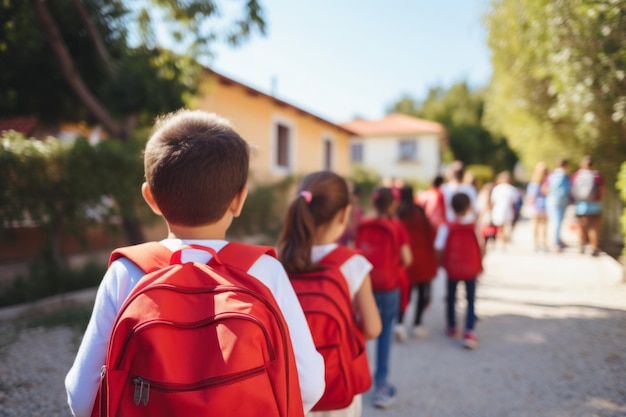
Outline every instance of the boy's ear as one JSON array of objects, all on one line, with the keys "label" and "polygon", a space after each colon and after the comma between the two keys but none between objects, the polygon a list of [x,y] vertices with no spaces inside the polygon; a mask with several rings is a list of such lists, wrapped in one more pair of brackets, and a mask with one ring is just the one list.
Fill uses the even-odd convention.
[{"label": "boy's ear", "polygon": [[141,191],[144,198],[144,199],[154,213],[160,216],[162,215],[162,214],[153,196],[148,184],[145,181],[142,185]]},{"label": "boy's ear", "polygon": [[238,217],[241,213],[249,190],[246,184],[235,196],[231,203],[229,209],[234,217]]}]

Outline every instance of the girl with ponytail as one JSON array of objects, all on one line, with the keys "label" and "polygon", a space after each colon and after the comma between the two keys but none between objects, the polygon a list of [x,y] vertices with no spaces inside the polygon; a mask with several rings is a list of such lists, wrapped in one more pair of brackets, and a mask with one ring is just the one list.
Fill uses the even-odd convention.
[{"label": "girl with ponytail", "polygon": [[[279,258],[292,279],[297,295],[300,290],[297,277],[309,273],[335,268],[341,272],[337,274],[338,279],[345,281],[340,284],[347,289],[352,305],[348,306],[353,316],[351,324],[363,339],[372,339],[377,337],[381,330],[381,322],[373,294],[369,275],[372,265],[359,252],[336,243],[343,233],[349,220],[351,207],[348,185],[342,177],[330,171],[320,171],[305,176],[300,185],[296,196],[289,206],[283,228],[278,243],[278,252]],[[347,407],[330,410],[326,407],[319,407],[310,416],[345,416],[358,417],[362,413],[361,395],[357,393]],[[341,259],[340,264],[333,266],[329,259]],[[326,392],[332,391],[333,387],[328,385],[329,375],[327,375]],[[317,346],[316,333],[312,329],[312,335]],[[369,379],[369,367],[365,371]]]}]

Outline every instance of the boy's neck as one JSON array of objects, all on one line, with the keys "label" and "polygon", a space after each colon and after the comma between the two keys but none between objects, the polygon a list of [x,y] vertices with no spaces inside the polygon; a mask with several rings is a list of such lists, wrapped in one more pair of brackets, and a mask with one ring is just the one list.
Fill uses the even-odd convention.
[{"label": "boy's neck", "polygon": [[227,230],[231,223],[225,224],[221,221],[217,221],[219,222],[206,225],[196,226],[190,226],[168,225],[169,231],[168,238],[194,240],[225,240]]}]

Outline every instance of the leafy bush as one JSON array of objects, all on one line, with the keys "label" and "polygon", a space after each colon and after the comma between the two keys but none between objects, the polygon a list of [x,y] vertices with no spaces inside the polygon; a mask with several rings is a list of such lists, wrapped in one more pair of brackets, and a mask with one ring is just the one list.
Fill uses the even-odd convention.
[{"label": "leafy bush", "polygon": [[358,165],[353,168],[350,180],[358,187],[359,191],[360,202],[363,207],[368,207],[370,204],[370,198],[375,188],[381,184],[381,176],[375,171]]},{"label": "leafy bush", "polygon": [[466,171],[470,172],[475,176],[477,184],[477,188],[480,188],[484,184],[489,181],[493,181],[495,175],[493,167],[486,165],[474,164],[467,166]]},{"label": "leafy bush", "polygon": [[[83,138],[68,143],[51,137],[44,141],[28,139],[16,132],[8,132],[1,138],[0,155],[0,225],[4,227],[21,225],[28,221],[41,226],[47,232],[54,256],[59,257],[58,241],[63,231],[70,231],[77,239],[83,237],[84,226],[97,221],[106,223],[117,217],[133,218],[141,199],[139,191],[143,176],[141,153],[143,142],[138,140],[120,141],[114,140],[104,141],[94,147]],[[113,199],[114,205],[103,204],[103,198]]]},{"label": "leafy bush", "polygon": [[281,230],[287,206],[289,201],[288,194],[295,182],[294,177],[288,177],[280,181],[267,184],[255,184],[253,182],[242,212],[240,216],[234,220],[229,230],[229,234],[239,238],[251,235],[265,235],[265,240],[259,243],[274,245]]},{"label": "leafy bush", "polygon": [[15,240],[16,236],[3,232],[25,225],[36,225],[42,228],[46,234],[46,241],[39,256],[31,262],[29,276],[17,278],[12,287],[2,293],[0,304],[18,303],[94,285],[102,278],[103,268],[92,265],[80,271],[70,269],[61,251],[61,237],[66,234],[73,237],[87,249],[86,226],[98,222],[118,231],[115,220],[120,218],[135,219],[138,207],[144,207],[139,190],[143,179],[143,167],[141,155],[144,141],[136,140],[123,141],[107,140],[92,147],[85,138],[69,142],[49,137],[45,141],[29,139],[15,132],[9,132],[0,138],[0,226],[3,230],[2,239],[8,241]]}]

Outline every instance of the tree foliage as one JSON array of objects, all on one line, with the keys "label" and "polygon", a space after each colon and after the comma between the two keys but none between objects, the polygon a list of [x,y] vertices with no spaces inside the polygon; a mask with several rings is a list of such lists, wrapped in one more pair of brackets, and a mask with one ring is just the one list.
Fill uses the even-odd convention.
[{"label": "tree foliage", "polygon": [[102,124],[114,137],[129,138],[137,122],[150,121],[156,113],[170,111],[183,106],[185,96],[195,90],[197,70],[197,60],[209,56],[211,43],[221,41],[237,44],[256,30],[265,31],[261,7],[256,0],[245,0],[232,2],[213,0],[59,0],[52,2],[37,0],[5,0],[0,3],[0,112],[4,115],[36,115],[43,121],[86,120]]},{"label": "tree foliage", "polygon": [[489,29],[488,43],[492,52],[493,78],[487,101],[487,120],[490,126],[506,135],[529,167],[541,159],[551,164],[559,157],[578,158],[584,154],[592,154],[611,184],[621,162],[626,158],[626,3],[622,0],[494,0],[492,10],[485,18]]},{"label": "tree foliage", "polygon": [[439,88],[431,88],[423,101],[419,102],[408,96],[403,97],[394,105],[389,110],[439,122],[446,126],[448,133],[449,144],[454,157],[468,164],[479,164],[492,166],[497,171],[513,169],[517,159],[516,155],[509,147],[507,141],[504,137],[492,134],[488,129],[483,126],[483,118],[485,99],[483,90],[471,91],[465,82],[452,85],[449,89]]}]

